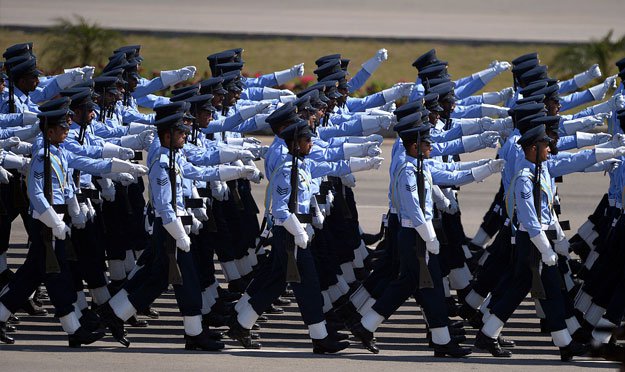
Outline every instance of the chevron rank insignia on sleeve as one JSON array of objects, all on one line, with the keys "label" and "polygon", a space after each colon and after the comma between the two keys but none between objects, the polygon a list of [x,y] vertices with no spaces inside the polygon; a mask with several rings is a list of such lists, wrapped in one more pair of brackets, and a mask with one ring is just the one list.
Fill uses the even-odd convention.
[{"label": "chevron rank insignia on sleeve", "polygon": [[169,182],[168,176],[163,178],[157,178],[156,181],[159,186],[164,186],[168,184]]},{"label": "chevron rank insignia on sleeve", "polygon": [[34,171],[34,177],[37,179],[42,179],[44,177],[44,173],[42,171],[41,173],[39,172]]},{"label": "chevron rank insignia on sleeve", "polygon": [[282,188],[279,186],[278,185],[276,190],[279,195],[286,195],[288,193],[289,189],[287,188]]},{"label": "chevron rank insignia on sleeve", "polygon": [[530,199],[532,195],[532,192],[531,191],[525,192],[521,191],[521,197],[524,199]]},{"label": "chevron rank insignia on sleeve", "polygon": [[405,185],[405,187],[407,191],[412,192],[416,191],[417,187],[416,183],[415,185],[407,185],[409,184]]}]

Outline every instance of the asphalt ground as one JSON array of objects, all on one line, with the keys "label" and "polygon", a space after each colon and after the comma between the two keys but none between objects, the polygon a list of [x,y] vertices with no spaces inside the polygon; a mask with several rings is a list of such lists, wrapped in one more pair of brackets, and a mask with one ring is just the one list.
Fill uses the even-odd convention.
[{"label": "asphalt ground", "polygon": [[[283,315],[269,315],[270,321],[262,325],[261,333],[263,348],[257,351],[246,350],[228,339],[226,349],[217,353],[188,352],[184,350],[182,320],[177,309],[173,293],[165,293],[154,303],[161,316],[159,320],[149,320],[150,328],[129,328],[130,348],[124,349],[110,337],[81,349],[69,349],[58,320],[50,315],[45,317],[31,317],[21,314],[15,345],[0,344],[1,371],[39,371],[43,370],[92,371],[147,370],[151,371],[200,370],[238,371],[251,369],[255,371],[351,371],[374,370],[412,371],[419,369],[438,371],[474,370],[487,371],[526,371],[531,368],[547,371],[574,370],[583,368],[604,369],[616,369],[616,364],[585,358],[576,358],[574,362],[565,364],[560,362],[558,352],[548,336],[540,333],[532,302],[528,297],[504,327],[505,336],[518,342],[511,359],[497,359],[481,352],[476,352],[466,359],[435,359],[425,340],[424,324],[419,309],[412,299],[406,302],[376,333],[381,352],[377,355],[370,354],[353,340],[351,347],[338,355],[320,356],[313,354],[311,344],[296,305],[286,306]],[[563,205],[563,219],[570,220],[574,232],[592,211],[608,184],[608,178],[599,173],[568,175],[559,189]],[[361,223],[366,232],[375,232],[379,228],[380,216],[387,208],[388,160],[379,170],[359,173],[355,191]],[[498,177],[492,177],[481,183],[463,186],[460,192],[464,226],[468,235],[473,235],[498,186]],[[19,219],[14,225],[9,252],[9,263],[14,269],[26,257],[25,234]],[[495,149],[489,149],[462,156],[465,160],[494,157]],[[253,187],[257,202],[262,205],[262,196],[266,181]],[[389,156],[392,140],[386,139],[383,145],[383,156]],[[469,329],[467,337],[470,346],[475,338],[475,331]],[[262,137],[264,143],[269,144],[269,137]],[[47,302],[46,307],[52,311],[51,305]]]}]

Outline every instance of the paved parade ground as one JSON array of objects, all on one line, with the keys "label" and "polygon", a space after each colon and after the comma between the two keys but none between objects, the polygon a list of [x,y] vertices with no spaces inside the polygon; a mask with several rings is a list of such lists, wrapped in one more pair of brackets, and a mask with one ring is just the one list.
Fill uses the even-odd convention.
[{"label": "paved parade ground", "polygon": [[[34,317],[22,316],[14,346],[1,344],[2,371],[33,371],[50,370],[79,371],[119,371],[123,370],[170,371],[178,370],[231,371],[248,369],[252,371],[400,371],[431,370],[446,371],[465,370],[488,371],[526,371],[532,367],[542,371],[572,371],[585,368],[614,370],[617,364],[578,357],[573,363],[564,364],[560,362],[558,352],[548,336],[539,334],[539,329],[532,302],[528,299],[518,309],[504,329],[503,334],[517,342],[512,359],[497,359],[480,351],[463,360],[435,358],[425,339],[424,324],[418,308],[412,300],[403,305],[376,333],[381,352],[377,355],[372,355],[352,340],[353,346],[336,356],[314,356],[308,335],[295,304],[286,307],[283,315],[269,315],[270,322],[262,324],[261,334],[263,349],[256,351],[245,350],[236,343],[228,340],[224,351],[216,353],[189,352],[184,350],[182,321],[175,303],[173,293],[166,293],[156,301],[155,308],[162,314],[159,320],[149,320],[150,328],[128,328],[131,347],[125,350],[110,337],[78,350],[67,348],[67,340],[57,320],[52,317]],[[568,175],[559,189],[563,202],[563,220],[570,219],[573,230],[578,227],[595,206],[608,184],[608,178],[601,173]],[[380,216],[386,209],[388,178],[388,161],[379,170],[357,174],[356,196],[361,223],[366,232],[374,232],[379,228]],[[468,235],[474,234],[496,190],[499,177],[493,177],[482,183],[463,186],[460,195],[465,229]],[[18,228],[12,235],[9,262],[15,264],[24,259],[26,253],[23,228],[16,224]],[[489,149],[462,156],[466,160],[495,156],[495,149]],[[266,182],[253,188],[256,200],[261,205]],[[385,139],[382,156],[390,154],[392,139]],[[475,330],[468,329],[468,342],[473,343]],[[263,143],[268,144],[271,138],[262,137]]]}]

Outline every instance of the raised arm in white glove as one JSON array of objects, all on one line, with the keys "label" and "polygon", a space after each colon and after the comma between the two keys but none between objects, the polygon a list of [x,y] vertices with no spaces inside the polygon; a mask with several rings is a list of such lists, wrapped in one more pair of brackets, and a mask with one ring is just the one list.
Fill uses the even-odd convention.
[{"label": "raised arm in white glove", "polygon": [[132,135],[141,133],[148,130],[153,130],[155,127],[152,125],[145,124],[133,122],[129,124],[126,135]]},{"label": "raised arm in white glove", "polygon": [[371,75],[372,75],[379,66],[380,64],[388,59],[388,53],[386,49],[382,48],[383,49],[378,50],[375,56],[368,60],[362,64],[362,68],[366,71]]},{"label": "raised arm in white glove", "polygon": [[37,124],[39,119],[38,120],[37,113],[26,111],[22,113],[22,125],[24,126]]},{"label": "raised arm in white glove", "polygon": [[237,160],[242,160],[244,161],[253,159],[256,157],[250,151],[246,150],[237,149],[229,147],[219,147],[219,158],[221,163],[228,163],[233,162]]},{"label": "raised arm in white glove", "polygon": [[[261,102],[255,105],[246,106],[239,109],[238,112],[244,121],[258,114],[263,113],[264,110],[272,104],[268,102]],[[230,139],[228,141],[230,144]]]},{"label": "raised arm in white glove", "polygon": [[180,218],[176,218],[176,219],[169,223],[163,225],[166,231],[175,239],[177,248],[185,252],[189,252],[191,243],[190,239],[185,230]]},{"label": "raised arm in white glove", "polygon": [[500,118],[504,118],[509,116],[509,108],[505,107],[495,106],[497,105],[482,104],[481,106],[481,110],[482,116],[486,116]]},{"label": "raised arm in white glove", "polygon": [[278,89],[267,87],[263,87],[262,92],[262,99],[265,100],[278,99],[283,96],[295,96],[295,95],[291,90],[285,89]]},{"label": "raised arm in white glove", "polygon": [[496,92],[486,92],[482,94],[482,99],[483,103],[488,104],[492,104],[494,105],[502,102],[506,102],[510,98],[511,98],[514,93],[513,87],[508,87]]},{"label": "raised arm in white glove", "polygon": [[467,136],[463,136],[461,139],[464,148],[464,152],[471,152],[488,147],[493,148],[497,146],[498,141],[500,137],[498,132],[490,131],[485,131],[484,133]]},{"label": "raised arm in white glove", "polygon": [[28,170],[28,167],[31,159],[6,152],[0,152],[0,164],[6,169],[15,169],[22,174],[26,174]]},{"label": "raised arm in white glove", "polygon": [[144,131],[138,134],[122,136],[120,139],[120,143],[122,147],[126,147],[135,150],[147,150],[153,141],[155,137],[155,132],[151,130],[147,130],[149,131]]},{"label": "raised arm in white glove", "polygon": [[348,160],[352,157],[378,156],[382,152],[378,146],[377,142],[367,142],[358,144],[352,143],[343,143],[344,160]]},{"label": "raised arm in white glove", "polygon": [[595,64],[585,71],[575,75],[573,79],[576,85],[581,88],[589,83],[593,80],[601,76],[602,74],[598,64]]},{"label": "raised arm in white glove", "polygon": [[130,173],[134,175],[141,176],[147,174],[148,170],[146,166],[139,164],[135,164],[125,161],[120,160],[115,158],[111,159],[112,164],[111,169],[111,173]]},{"label": "raised arm in white glove", "polygon": [[161,71],[160,75],[162,83],[166,88],[170,86],[189,79],[193,77],[197,70],[195,66],[187,66],[176,70],[171,70]]},{"label": "raised arm in white glove", "polygon": [[551,247],[550,243],[544,231],[542,231],[537,235],[529,239],[534,243],[534,244],[541,254],[543,263],[548,266],[554,266],[557,262],[557,256],[554,251]]},{"label": "raised arm in white glove", "polygon": [[5,149],[7,150],[19,144],[20,142],[20,138],[16,136],[12,137],[11,137],[4,139],[0,139],[0,147],[1,149]]},{"label": "raised arm in white glove", "polygon": [[297,77],[303,76],[305,71],[304,66],[304,62],[293,66],[289,69],[278,71],[274,73],[278,85],[281,85]]},{"label": "raised arm in white glove", "polygon": [[360,117],[363,134],[366,136],[377,132],[382,129],[388,130],[396,121],[396,116],[392,115],[364,115]]},{"label": "raised arm in white glove", "polygon": [[583,132],[577,132],[576,137],[577,147],[582,148],[588,146],[597,145],[605,143],[610,143],[612,136],[606,133],[598,133],[594,134]]},{"label": "raised arm in white glove", "polygon": [[491,175],[496,173],[500,173],[503,169],[505,165],[505,159],[495,159],[497,160],[492,160],[485,164],[477,166],[471,169],[471,172],[475,181],[476,182],[480,182]]},{"label": "raised arm in white glove", "polygon": [[74,69],[62,74],[56,75],[54,78],[61,90],[68,88],[77,84],[83,81],[85,75],[83,71],[79,69]]},{"label": "raised arm in white glove", "polygon": [[102,150],[102,158],[117,158],[123,160],[131,160],[134,156],[134,150],[129,148],[123,147],[110,143],[105,143]]},{"label": "raised arm in white glove", "polygon": [[389,88],[382,91],[382,94],[386,103],[396,100],[400,98],[409,96],[411,91],[414,86],[414,83],[397,83],[390,88]]},{"label": "raised arm in white glove", "polygon": [[616,133],[612,138],[610,141],[597,145],[595,146],[598,148],[615,148],[623,146],[625,146],[625,134],[620,133]]},{"label": "raised arm in white glove", "polygon": [[598,126],[602,126],[606,118],[611,117],[611,113],[601,113],[593,115],[565,121],[562,123],[562,127],[567,135],[572,135],[579,131],[588,131]]},{"label": "raised arm in white glove", "polygon": [[247,166],[237,166],[223,165],[219,165],[219,177],[221,181],[226,181],[235,180],[241,178],[247,178],[251,176],[255,172],[255,167]]},{"label": "raised arm in white glove", "polygon": [[605,172],[612,173],[619,168],[621,164],[621,160],[617,159],[608,159],[594,164],[584,169],[584,172],[590,173],[591,172]]},{"label": "raised arm in white glove", "polygon": [[16,154],[21,155],[28,155],[32,154],[32,150],[33,146],[31,143],[25,142],[20,142],[20,143],[10,148],[10,152],[11,151]]},{"label": "raised arm in white glove", "polygon": [[362,158],[356,157],[352,157],[349,161],[349,165],[352,173],[368,170],[374,169],[378,170],[381,164],[384,159],[381,157]]},{"label": "raised arm in white glove", "polygon": [[350,143],[357,143],[374,142],[378,143],[378,146],[382,144],[384,137],[378,134],[370,134],[372,135],[364,136],[353,136],[347,137],[347,142]]},{"label": "raised arm in white glove", "polygon": [[616,88],[616,81],[617,75],[614,75],[607,78],[601,83],[590,88],[588,90],[591,94],[595,100],[602,100],[610,88]]},{"label": "raised arm in white glove", "polygon": [[37,136],[40,132],[40,129],[38,125],[32,125],[29,127],[27,127],[19,129],[14,130],[13,136],[18,137],[21,141],[25,141],[31,139],[32,139]]},{"label": "raised arm in white glove", "polygon": [[488,68],[477,72],[471,75],[474,78],[479,78],[483,84],[488,84],[491,80],[504,71],[508,70],[511,66],[509,62],[503,61],[497,61],[495,60],[490,63]]},{"label": "raised arm in white glove", "polygon": [[595,150],[595,157],[597,162],[598,162],[612,158],[617,158],[625,155],[625,146],[620,146],[622,147],[614,148],[600,148],[596,147]]},{"label": "raised arm in white glove", "polygon": [[606,101],[590,107],[590,108],[594,114],[605,113],[611,113],[612,111],[616,111],[621,109],[625,107],[625,98],[622,94],[618,93],[613,96],[613,97]]}]

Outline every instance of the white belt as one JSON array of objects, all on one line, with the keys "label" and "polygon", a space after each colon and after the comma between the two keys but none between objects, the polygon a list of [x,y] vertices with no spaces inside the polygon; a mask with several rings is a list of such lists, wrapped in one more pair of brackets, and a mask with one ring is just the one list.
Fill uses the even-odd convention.
[{"label": "white belt", "polygon": [[415,227],[412,220],[410,219],[406,219],[402,218],[401,221],[401,225],[402,227],[411,228],[415,228]]},{"label": "white belt", "polygon": [[[555,230],[555,226],[554,225],[548,225],[542,224],[541,226],[541,230],[544,231],[551,230]],[[520,224],[519,230],[521,231],[525,231],[526,232],[527,230],[523,224]],[[553,228],[550,227],[554,226]]]},{"label": "white belt", "polygon": [[[34,208],[32,211],[32,218],[39,220],[40,215],[41,216]],[[62,213],[57,213],[58,216],[61,221],[64,219],[64,214]]]},{"label": "white belt", "polygon": [[[177,212],[178,212],[177,216],[180,217],[180,216],[184,216],[188,215],[187,211],[185,210],[178,209]],[[160,214],[156,209],[152,209],[154,210],[155,217],[160,218],[161,218]]]}]

